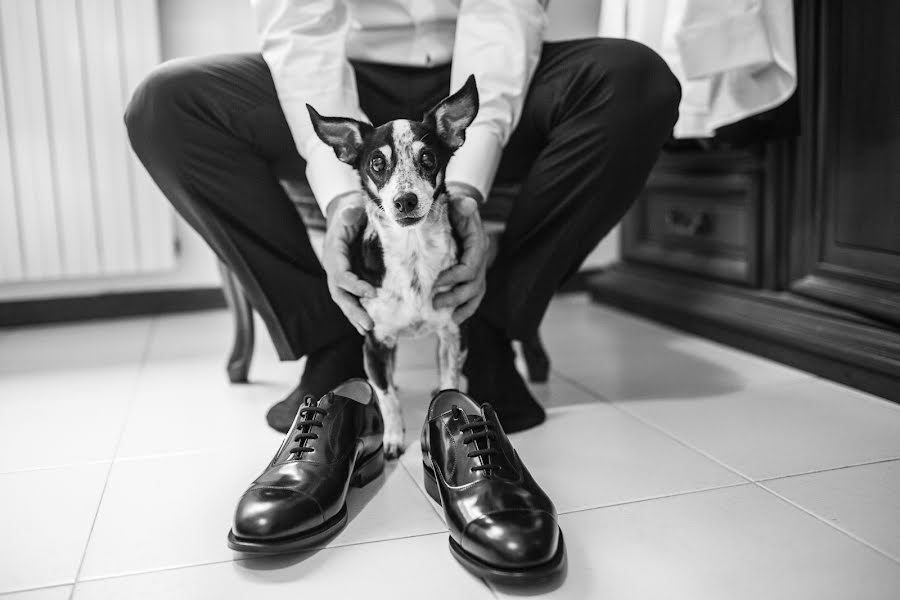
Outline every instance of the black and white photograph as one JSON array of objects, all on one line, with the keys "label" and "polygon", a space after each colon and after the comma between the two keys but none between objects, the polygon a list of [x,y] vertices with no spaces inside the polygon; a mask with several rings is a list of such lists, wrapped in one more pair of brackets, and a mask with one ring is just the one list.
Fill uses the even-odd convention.
[{"label": "black and white photograph", "polygon": [[528,597],[562,600],[898,600],[900,594],[900,1],[885,0],[0,0],[0,600],[495,600]]}]

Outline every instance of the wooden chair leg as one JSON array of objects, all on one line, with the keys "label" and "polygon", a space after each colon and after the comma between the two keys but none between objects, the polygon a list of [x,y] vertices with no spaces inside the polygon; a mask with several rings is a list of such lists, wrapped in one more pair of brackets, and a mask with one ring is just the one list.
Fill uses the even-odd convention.
[{"label": "wooden chair leg", "polygon": [[236,277],[226,265],[220,261],[219,268],[222,280],[222,285],[226,300],[234,318],[234,338],[232,350],[228,360],[226,369],[231,383],[246,383],[252,359],[254,344],[254,324],[252,307]]},{"label": "wooden chair leg", "polygon": [[548,381],[550,368],[550,361],[545,349],[542,344],[539,334],[536,333],[531,339],[521,341],[522,352],[526,365],[530,381],[536,383],[544,383]]}]

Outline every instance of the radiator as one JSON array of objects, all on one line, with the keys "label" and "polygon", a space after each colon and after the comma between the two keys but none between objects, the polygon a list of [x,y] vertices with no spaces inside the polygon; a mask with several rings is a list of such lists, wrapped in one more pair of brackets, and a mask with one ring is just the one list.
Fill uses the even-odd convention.
[{"label": "radiator", "polygon": [[135,86],[160,59],[157,0],[0,0],[0,282],[33,281],[140,274],[172,269],[176,260],[173,213],[129,148],[122,117],[125,104]]}]

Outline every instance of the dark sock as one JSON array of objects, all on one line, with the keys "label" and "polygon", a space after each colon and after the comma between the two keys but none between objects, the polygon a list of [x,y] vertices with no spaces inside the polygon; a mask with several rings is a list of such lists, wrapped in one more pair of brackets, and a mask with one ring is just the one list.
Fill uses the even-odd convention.
[{"label": "dark sock", "polygon": [[496,328],[480,317],[476,316],[471,318],[467,324],[468,330],[468,355],[463,371],[468,380],[468,393],[478,403],[490,403],[496,411],[505,432],[510,433],[531,428],[545,421],[545,412],[532,395],[515,366],[515,356],[510,339],[500,330]]},{"label": "dark sock", "polygon": [[366,377],[363,364],[362,337],[353,336],[348,338],[344,338],[333,344],[309,354],[306,359],[306,365],[298,386],[285,399],[271,407],[266,416],[268,424],[278,431],[284,433],[288,431],[305,396],[310,395],[319,398],[341,383],[353,377]]}]

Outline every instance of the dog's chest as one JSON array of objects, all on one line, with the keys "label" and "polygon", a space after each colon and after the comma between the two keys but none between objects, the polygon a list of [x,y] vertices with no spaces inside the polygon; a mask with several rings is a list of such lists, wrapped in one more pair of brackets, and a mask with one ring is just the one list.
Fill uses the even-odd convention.
[{"label": "dog's chest", "polygon": [[456,244],[448,226],[421,230],[405,230],[386,232],[366,231],[367,235],[379,235],[383,254],[384,276],[374,298],[362,300],[362,304],[375,323],[375,337],[412,337],[432,332],[451,318],[451,311],[444,309],[436,311],[433,307],[434,283],[441,272],[456,263]]}]

